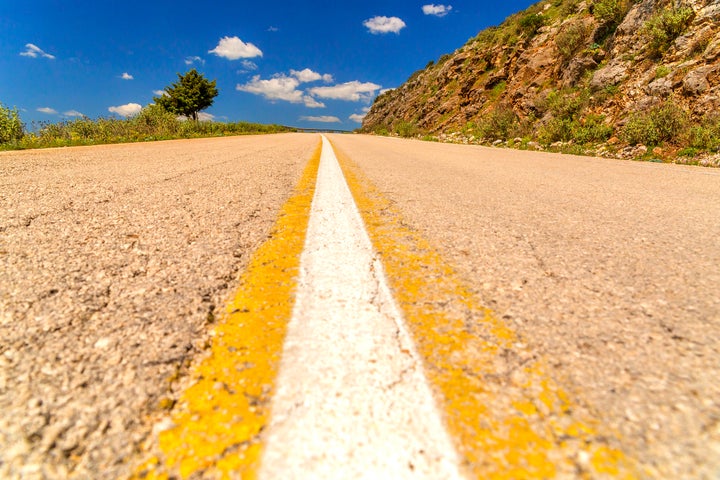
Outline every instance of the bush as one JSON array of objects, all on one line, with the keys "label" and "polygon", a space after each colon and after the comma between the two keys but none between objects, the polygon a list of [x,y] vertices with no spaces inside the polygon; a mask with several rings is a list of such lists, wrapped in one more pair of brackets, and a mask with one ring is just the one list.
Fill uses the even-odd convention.
[{"label": "bush", "polygon": [[667,50],[677,37],[681,35],[685,30],[694,17],[694,11],[689,7],[682,7],[678,8],[667,8],[652,16],[643,26],[641,30],[642,35],[648,40],[648,46],[650,54],[655,57],[661,57]]},{"label": "bush", "polygon": [[537,134],[538,139],[542,144],[547,145],[557,141],[568,142],[573,139],[573,130],[576,122],[573,119],[556,117],[551,119],[540,128]]},{"label": "bush", "polygon": [[416,123],[402,120],[395,127],[395,131],[400,137],[407,138],[414,137],[420,133]]},{"label": "bush", "polygon": [[630,3],[626,0],[596,0],[592,7],[592,14],[601,25],[617,25],[622,21],[629,9]]},{"label": "bush", "polygon": [[0,144],[8,143],[18,141],[24,137],[24,126],[20,119],[17,108],[11,109],[0,103]]},{"label": "bush", "polygon": [[180,122],[175,115],[169,112],[163,108],[155,104],[151,104],[146,107],[136,116],[131,120],[133,123],[138,133],[148,135],[154,135],[162,138],[166,137],[170,137],[178,134],[180,130]]},{"label": "bush", "polygon": [[684,110],[669,100],[661,105],[653,108],[646,112],[637,113],[631,116],[623,129],[622,135],[628,143],[633,144],[657,145],[662,142],[679,143],[685,137],[688,127],[688,116]]},{"label": "bush", "polygon": [[486,139],[507,139],[513,136],[518,132],[519,126],[519,121],[517,116],[511,108],[504,106],[500,106],[495,109],[485,116],[477,127],[479,135]]},{"label": "bush", "polygon": [[531,13],[526,15],[519,20],[519,24],[521,31],[529,37],[534,36],[541,27],[545,25],[545,20],[543,16],[535,13]]},{"label": "bush", "polygon": [[720,150],[720,114],[706,116],[699,124],[690,128],[689,137],[689,143],[691,147],[698,149],[710,151],[715,151]]},{"label": "bush", "polygon": [[561,55],[566,61],[571,59],[578,51],[584,48],[591,33],[591,27],[582,21],[576,21],[563,27],[556,37],[555,41]]},{"label": "bush", "polygon": [[605,123],[605,116],[601,115],[588,115],[581,121],[576,124],[572,129],[572,136],[574,141],[579,144],[587,144],[603,142],[607,141],[612,135],[614,130],[612,126]]},{"label": "bush", "polygon": [[587,90],[583,90],[577,93],[573,93],[570,91],[563,92],[554,90],[550,92],[539,107],[549,112],[555,117],[560,117],[569,118],[574,117],[580,113],[587,105],[589,101],[590,95]]},{"label": "bush", "polygon": [[672,70],[668,67],[664,65],[661,65],[656,68],[655,74],[655,78],[658,79],[663,78],[670,74]]},{"label": "bush", "polygon": [[652,145],[656,145],[659,141],[660,136],[656,126],[648,114],[634,114],[628,121],[623,128],[622,135],[625,141],[633,145],[639,144]]}]

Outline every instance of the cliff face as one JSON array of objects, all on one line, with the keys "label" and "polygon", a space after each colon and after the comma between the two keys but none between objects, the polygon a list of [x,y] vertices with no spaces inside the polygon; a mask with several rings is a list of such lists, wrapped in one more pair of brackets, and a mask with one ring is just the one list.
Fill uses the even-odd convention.
[{"label": "cliff face", "polygon": [[[452,54],[444,56],[411,76],[405,84],[378,97],[363,122],[362,131],[405,135],[462,133],[473,138],[489,140],[521,137],[538,141],[539,145],[606,142],[629,145],[692,145],[690,137],[693,126],[706,128],[708,136],[720,135],[720,121],[713,120],[713,115],[720,111],[720,1],[716,0],[599,0],[582,2],[575,0],[542,1],[507,19],[502,25],[483,31]],[[654,119],[657,132],[642,131],[642,122]],[[662,129],[681,129],[684,136],[674,135]],[[712,142],[699,148],[711,151],[716,147]],[[662,125],[663,120],[679,124]]]}]

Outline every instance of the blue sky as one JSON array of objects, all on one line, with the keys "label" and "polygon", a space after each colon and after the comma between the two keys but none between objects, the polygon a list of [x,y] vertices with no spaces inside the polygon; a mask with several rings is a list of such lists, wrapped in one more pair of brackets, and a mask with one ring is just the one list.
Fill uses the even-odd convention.
[{"label": "blue sky", "polygon": [[91,117],[131,114],[152,101],[152,97],[177,79],[176,74],[195,68],[217,82],[220,94],[206,112],[217,120],[275,123],[305,127],[329,126],[342,129],[355,129],[374,98],[384,89],[400,86],[414,71],[456,49],[481,30],[534,3],[527,0],[490,1],[484,0],[433,3],[426,1],[377,1],[349,2],[327,1],[237,1],[95,0],[0,0],[0,103],[20,108],[23,121],[30,127],[32,121],[57,121],[82,114]]}]

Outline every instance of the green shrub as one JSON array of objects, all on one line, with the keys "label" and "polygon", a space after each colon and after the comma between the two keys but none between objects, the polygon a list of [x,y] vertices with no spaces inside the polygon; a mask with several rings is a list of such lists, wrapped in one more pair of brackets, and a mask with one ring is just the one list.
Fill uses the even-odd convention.
[{"label": "green shrub", "polygon": [[170,137],[178,134],[180,130],[180,122],[175,115],[169,112],[163,108],[155,104],[151,104],[142,109],[138,115],[130,120],[139,134],[150,135],[161,137]]},{"label": "green shrub", "polygon": [[558,34],[555,41],[561,55],[565,61],[570,59],[580,50],[586,46],[592,28],[583,21],[575,21],[564,26]]},{"label": "green shrub", "polygon": [[537,133],[538,140],[543,144],[547,145],[557,141],[568,142],[573,139],[573,132],[576,122],[570,118],[564,118],[556,117],[551,119],[541,127]]},{"label": "green shrub", "polygon": [[529,37],[534,36],[537,32],[545,23],[545,19],[543,16],[536,13],[531,13],[524,16],[519,20],[519,24],[520,30],[524,33]]},{"label": "green shrub", "polygon": [[0,144],[8,143],[18,141],[24,137],[24,126],[19,116],[17,108],[11,109],[0,103]]},{"label": "green shrub", "polygon": [[401,120],[395,127],[395,131],[400,137],[407,138],[413,137],[419,134],[419,129],[414,122],[407,121]]},{"label": "green shrub", "polygon": [[692,157],[696,156],[699,152],[700,151],[696,148],[692,147],[686,147],[678,151],[678,156],[687,157]]},{"label": "green shrub", "polygon": [[700,124],[690,127],[689,138],[689,142],[690,146],[701,150],[714,151],[720,150],[720,114],[715,114],[704,117]]},{"label": "green shrub", "polygon": [[500,106],[487,114],[477,126],[478,134],[485,139],[501,139],[506,140],[518,133],[519,123],[519,119],[513,110],[506,106]]},{"label": "green shrub", "polygon": [[596,0],[592,6],[592,11],[593,15],[600,24],[607,25],[618,25],[623,19],[629,10],[630,2],[626,0]]},{"label": "green shrub", "polygon": [[589,144],[603,142],[607,141],[612,135],[614,130],[612,126],[605,123],[605,116],[601,115],[589,115],[572,127],[572,137],[575,143],[580,144]]},{"label": "green shrub", "polygon": [[645,114],[635,114],[629,118],[622,131],[622,137],[630,144],[634,145],[638,144],[653,145],[657,144],[659,141],[659,132],[649,116]]},{"label": "green shrub", "polygon": [[558,13],[561,18],[565,18],[577,12],[580,0],[557,0],[554,2],[554,6],[558,7]]},{"label": "green shrub", "polygon": [[671,69],[664,65],[662,65],[657,67],[655,73],[655,77],[656,79],[663,78],[670,74],[671,73]]},{"label": "green shrub", "polygon": [[630,117],[623,129],[622,136],[628,143],[633,144],[657,145],[663,142],[680,143],[686,135],[688,127],[688,117],[686,112],[670,100],[661,105],[653,108],[646,112],[639,112]]},{"label": "green shrub", "polygon": [[579,114],[587,105],[589,101],[590,95],[587,90],[582,90],[578,92],[566,91],[559,91],[553,90],[547,96],[540,106],[544,110],[548,111],[555,117],[572,118]]},{"label": "green shrub", "polygon": [[651,117],[658,129],[661,141],[677,142],[682,140],[686,133],[689,121],[687,113],[680,107],[671,101],[668,101],[663,104],[651,110]]},{"label": "green shrub", "polygon": [[689,7],[681,7],[679,8],[667,8],[652,16],[642,27],[641,32],[648,42],[648,48],[651,55],[658,58],[664,54],[678,36],[682,34],[694,17],[694,11]]}]

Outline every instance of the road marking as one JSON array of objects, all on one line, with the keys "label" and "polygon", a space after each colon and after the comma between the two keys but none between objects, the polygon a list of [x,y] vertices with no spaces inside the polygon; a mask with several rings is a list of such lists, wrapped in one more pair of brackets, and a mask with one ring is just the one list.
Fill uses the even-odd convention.
[{"label": "road marking", "polygon": [[461,478],[454,448],[446,432],[423,373],[422,366],[385,281],[382,265],[376,256],[329,142],[323,136],[323,149],[301,265],[296,300],[285,343],[260,470],[260,478],[328,478],[413,478],[444,479]]},{"label": "road marking", "polygon": [[269,401],[274,385],[287,324],[291,316],[296,278],[305,236],[321,151],[319,144],[292,196],[283,207],[268,240],[257,250],[240,280],[239,290],[215,328],[209,355],[193,368],[191,375],[193,384],[183,393],[170,418],[159,424],[169,428],[159,434],[158,447],[148,446],[149,451],[156,450],[156,455],[143,463],[135,472],[133,478],[156,479],[179,478],[255,478],[262,446],[260,437],[269,419]]},{"label": "road marking", "polygon": [[[353,307],[340,301],[336,311],[391,313],[399,307],[405,321],[373,319],[341,326],[341,342],[335,343],[312,311],[318,298],[334,292],[347,280],[339,270],[337,279],[298,296],[297,311],[302,313],[289,324],[320,157],[318,148],[292,198],[285,204],[270,239],[256,252],[241,280],[241,286],[225,317],[217,324],[209,355],[192,368],[192,385],[183,393],[170,418],[163,422],[156,454],[136,471],[134,478],[256,478],[258,473],[268,478],[302,477],[351,478],[380,476],[379,469],[393,477],[451,478],[460,476],[459,469],[471,477],[496,479],[573,477],[590,478],[638,478],[638,467],[619,450],[620,440],[594,421],[591,409],[563,391],[549,375],[543,359],[525,350],[514,332],[478,303],[471,291],[418,233],[408,228],[390,202],[379,193],[346,156],[334,149],[353,197],[333,197],[341,203],[358,205],[352,216],[363,218],[375,252],[355,269],[374,280],[354,288],[358,298],[370,298],[374,308]],[[316,238],[305,245],[308,252],[329,246],[346,256],[344,244]],[[324,255],[306,260],[303,252],[302,287]],[[341,350],[366,362],[342,365]],[[327,361],[317,350],[307,350],[309,344],[331,348]],[[394,352],[376,344],[380,337],[392,340]],[[341,222],[322,208],[316,210],[331,223]],[[327,428],[311,434],[302,429],[323,423]],[[395,300],[381,283],[385,271]],[[370,245],[357,234],[348,243]],[[301,393],[303,400],[292,402],[293,391]],[[338,186],[343,174],[330,173]],[[430,444],[420,447],[417,432]],[[367,420],[354,422],[357,410]],[[441,408],[439,417],[429,390]],[[282,363],[279,357],[288,331]],[[324,320],[345,321],[346,315]],[[415,430],[407,434],[406,422]],[[360,388],[360,377],[368,381]],[[313,360],[316,366],[302,365]]]},{"label": "road marking", "polygon": [[591,408],[566,393],[549,375],[544,359],[525,348],[513,330],[482,306],[470,289],[421,235],[407,226],[393,204],[379,192],[348,157],[335,147],[339,162],[374,246],[380,257],[396,300],[425,365],[426,375],[443,410],[449,432],[454,439],[461,462],[475,478],[502,479],[587,478],[637,478],[643,476],[638,466],[621,451],[619,437],[609,432],[596,422]]}]

